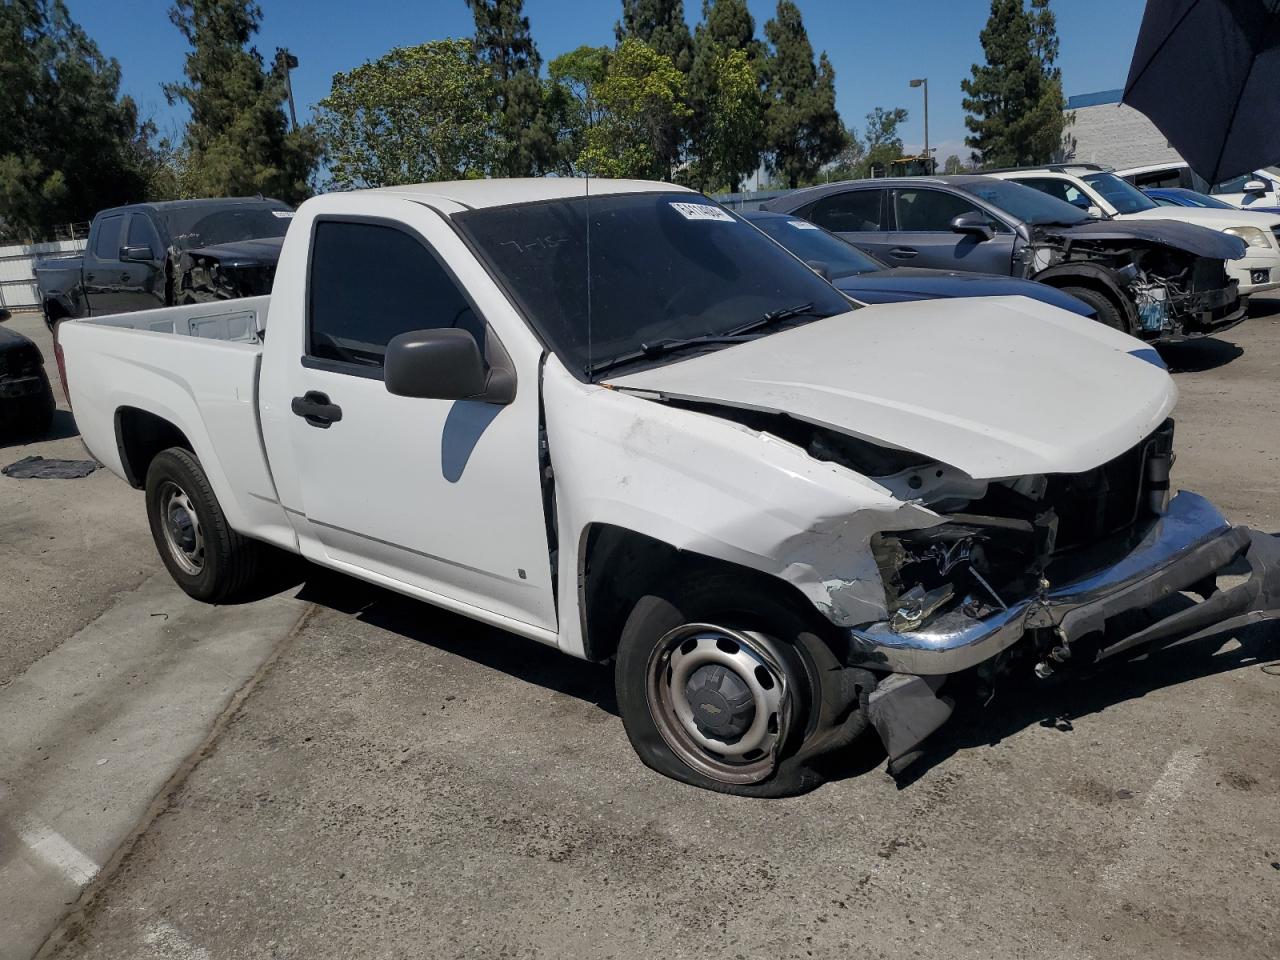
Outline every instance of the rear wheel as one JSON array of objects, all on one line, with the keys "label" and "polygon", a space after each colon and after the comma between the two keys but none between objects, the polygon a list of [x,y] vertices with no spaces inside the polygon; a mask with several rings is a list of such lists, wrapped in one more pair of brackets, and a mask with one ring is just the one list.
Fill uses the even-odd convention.
[{"label": "rear wheel", "polygon": [[151,531],[162,560],[173,578],[187,594],[198,600],[215,603],[233,599],[256,581],[264,546],[241,535],[230,527],[195,454],[183,448],[170,448],[158,454],[149,466],[146,482],[146,504]]},{"label": "rear wheel", "polygon": [[1121,308],[1105,295],[1091,288],[1081,287],[1063,287],[1063,292],[1077,298],[1094,310],[1097,320],[1107,326],[1125,333],[1132,333]]},{"label": "rear wheel", "polygon": [[692,583],[673,584],[642,598],[632,610],[619,641],[615,671],[619,709],[633,747],[647,766],[675,779],[718,792],[764,797],[793,795],[817,787],[824,779],[810,762],[820,741],[823,753],[853,739],[866,729],[865,696],[875,682],[824,692],[819,677],[842,675],[822,641],[809,630],[806,620],[786,604],[730,574],[709,574]]}]

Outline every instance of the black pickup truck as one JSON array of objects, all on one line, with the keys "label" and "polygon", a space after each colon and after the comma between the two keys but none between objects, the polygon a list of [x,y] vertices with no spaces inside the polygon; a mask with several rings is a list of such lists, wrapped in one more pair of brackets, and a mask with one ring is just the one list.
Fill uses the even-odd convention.
[{"label": "black pickup truck", "polygon": [[135,204],[105,210],[95,215],[84,254],[40,259],[34,266],[46,323],[52,330],[60,320],[269,293],[283,239],[294,212],[282,201],[258,197],[186,200]]}]

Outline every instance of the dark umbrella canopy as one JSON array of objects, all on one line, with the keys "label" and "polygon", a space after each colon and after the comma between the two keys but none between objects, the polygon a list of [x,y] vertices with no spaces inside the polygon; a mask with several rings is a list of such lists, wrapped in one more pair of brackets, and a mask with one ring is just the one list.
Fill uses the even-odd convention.
[{"label": "dark umbrella canopy", "polygon": [[1147,115],[1197,174],[1212,184],[1280,162],[1280,0],[1148,0],[1122,100]]}]

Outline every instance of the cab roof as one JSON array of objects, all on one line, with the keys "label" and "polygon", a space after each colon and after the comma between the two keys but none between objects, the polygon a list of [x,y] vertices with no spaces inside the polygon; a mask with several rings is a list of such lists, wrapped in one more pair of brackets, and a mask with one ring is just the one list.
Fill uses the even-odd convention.
[{"label": "cab roof", "polygon": [[570,177],[482,179],[438,182],[377,188],[365,192],[389,195],[418,202],[446,200],[471,209],[495,207],[523,203],[601,195],[652,192],[696,192],[680,185],[656,181]]}]

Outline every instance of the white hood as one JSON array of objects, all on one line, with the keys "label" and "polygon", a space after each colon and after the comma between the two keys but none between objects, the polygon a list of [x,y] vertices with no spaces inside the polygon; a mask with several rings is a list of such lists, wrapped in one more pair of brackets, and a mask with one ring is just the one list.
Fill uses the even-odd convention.
[{"label": "white hood", "polygon": [[1280,227],[1280,216],[1255,211],[1184,207],[1161,207],[1154,209],[1119,215],[1114,219],[1175,220],[1221,231],[1233,227],[1254,226],[1271,235],[1273,228]]},{"label": "white hood", "polygon": [[1078,473],[1105,463],[1142,440],[1170,414],[1177,391],[1166,370],[1141,357],[1154,352],[1141,341],[1054,307],[1019,297],[927,301],[869,307],[608,381],[612,386],[788,415],[835,430],[928,456],[982,479],[1042,473]]}]

